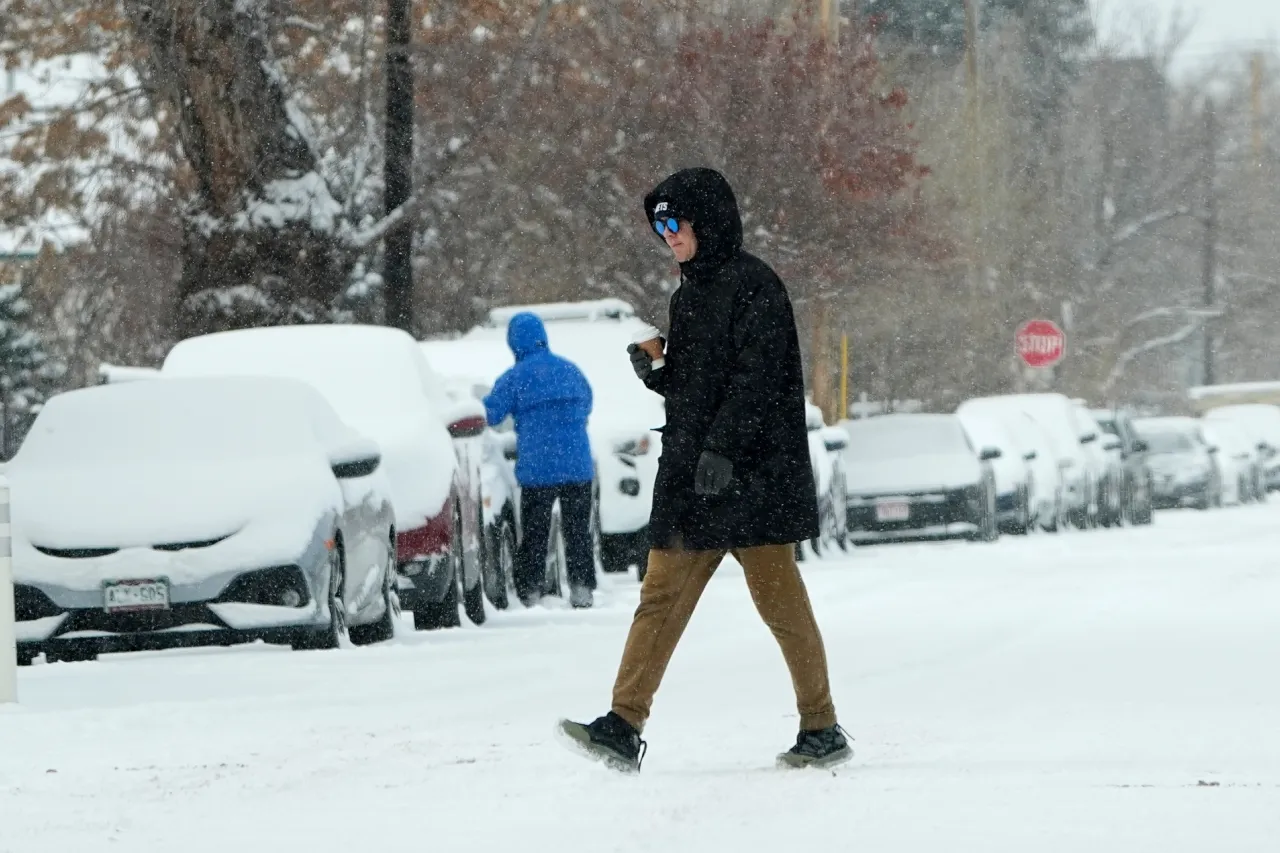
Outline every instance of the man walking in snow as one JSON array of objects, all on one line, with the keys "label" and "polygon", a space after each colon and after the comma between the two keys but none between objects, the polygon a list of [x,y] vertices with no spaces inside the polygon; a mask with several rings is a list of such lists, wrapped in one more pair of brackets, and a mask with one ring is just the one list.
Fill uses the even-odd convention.
[{"label": "man walking in snow", "polygon": [[742,248],[743,230],[736,199],[725,177],[712,169],[690,169],[673,174],[644,199],[646,223],[664,239],[681,268],[681,285],[670,300],[670,331],[660,368],[640,346],[628,349],[637,375],[666,401],[667,418],[650,523],[653,549],[614,686],[611,712],[589,724],[561,721],[561,728],[580,748],[620,769],[638,770],[645,745],[640,736],[667,665],[705,587],[725,555],[731,552],[742,566],[754,604],[779,644],[792,678],[801,722],[796,744],[777,758],[782,766],[831,766],[852,756],[833,707],[824,645],[795,558],[795,543],[819,535],[818,507],[808,448],[802,363],[793,311],[786,289],[771,268]]},{"label": "man walking in snow", "polygon": [[506,336],[516,363],[499,378],[484,401],[489,425],[496,425],[513,415],[517,440],[516,478],[521,487],[522,538],[518,548],[515,572],[516,590],[526,607],[536,603],[542,594],[553,504],[560,500],[571,603],[574,608],[591,608],[596,581],[590,526],[594,467],[587,429],[593,396],[588,380],[575,364],[549,351],[546,327],[537,315],[524,311],[511,318]]}]

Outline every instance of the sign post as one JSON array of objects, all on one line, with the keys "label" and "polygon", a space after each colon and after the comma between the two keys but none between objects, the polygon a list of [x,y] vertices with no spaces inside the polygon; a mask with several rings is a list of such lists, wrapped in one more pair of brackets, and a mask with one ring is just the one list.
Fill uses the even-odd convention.
[{"label": "sign post", "polygon": [[1020,326],[1015,335],[1015,349],[1017,354],[1028,367],[1037,368],[1047,368],[1058,364],[1065,355],[1066,343],[1065,332],[1050,320],[1030,320]]},{"label": "sign post", "polygon": [[7,478],[0,476],[0,704],[17,702],[17,664],[15,630],[15,614],[12,569],[12,547],[10,517],[10,490]]}]

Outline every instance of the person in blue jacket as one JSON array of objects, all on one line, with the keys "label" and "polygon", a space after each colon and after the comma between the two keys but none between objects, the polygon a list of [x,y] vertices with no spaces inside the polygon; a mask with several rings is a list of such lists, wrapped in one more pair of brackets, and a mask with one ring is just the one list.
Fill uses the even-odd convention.
[{"label": "person in blue jacket", "polygon": [[590,383],[574,363],[550,351],[545,326],[537,315],[523,311],[510,319],[506,339],[516,360],[514,366],[501,375],[484,401],[489,425],[496,425],[513,416],[517,438],[516,478],[521,487],[521,510],[523,534],[518,550],[515,571],[516,590],[527,607],[541,597],[553,505],[556,499],[560,501],[572,607],[583,608],[592,606],[596,579],[590,526],[594,464],[586,426],[594,402]]}]

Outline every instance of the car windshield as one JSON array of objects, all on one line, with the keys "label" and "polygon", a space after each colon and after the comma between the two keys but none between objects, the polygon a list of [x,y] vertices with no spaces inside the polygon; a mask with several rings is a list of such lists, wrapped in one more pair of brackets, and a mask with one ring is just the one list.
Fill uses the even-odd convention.
[{"label": "car windshield", "polygon": [[937,454],[973,454],[958,422],[945,417],[931,418],[908,416],[884,416],[848,423],[850,438],[848,451],[852,459],[868,461]]},{"label": "car windshield", "polygon": [[1157,454],[1164,454],[1186,453],[1195,449],[1195,445],[1190,436],[1182,432],[1162,430],[1144,431],[1143,435],[1149,446],[1150,452]]}]

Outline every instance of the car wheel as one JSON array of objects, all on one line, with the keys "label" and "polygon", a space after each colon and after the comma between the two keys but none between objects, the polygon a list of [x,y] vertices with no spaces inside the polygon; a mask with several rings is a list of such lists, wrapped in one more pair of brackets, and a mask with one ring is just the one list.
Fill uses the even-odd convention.
[{"label": "car wheel", "polygon": [[486,596],[496,609],[504,610],[509,607],[510,596],[514,590],[514,569],[516,548],[514,528],[505,512],[501,519],[486,530],[484,556],[484,579]]},{"label": "car wheel", "polygon": [[443,599],[438,602],[417,602],[413,611],[415,630],[436,630],[446,628],[460,627],[461,621],[458,610],[459,596],[463,573],[464,547],[460,533],[459,512],[455,506],[453,531],[448,558],[450,578],[446,586]]},{"label": "car wheel", "polygon": [[348,631],[353,644],[364,645],[387,641],[394,638],[395,630],[401,611],[398,595],[395,588],[396,564],[395,537],[393,533],[390,540],[391,544],[383,581],[384,614],[372,625],[352,626]]},{"label": "car wheel", "polygon": [[[455,576],[462,592],[463,605],[467,617],[475,626],[483,625],[488,615],[484,606],[484,587],[482,570],[475,584],[469,589],[465,588],[465,547],[463,541],[463,532],[461,508],[455,505],[454,516],[454,535],[459,544],[455,570]],[[483,547],[482,542],[479,547]]]},{"label": "car wheel", "polygon": [[341,539],[337,539],[329,552],[328,571],[328,606],[330,614],[329,625],[319,630],[309,629],[290,644],[294,650],[325,650],[339,648],[344,637],[348,636],[345,607],[342,596],[345,580],[345,556]]},{"label": "car wheel", "polygon": [[16,655],[17,666],[22,667],[32,665],[38,652],[21,648],[18,647]]},{"label": "car wheel", "polygon": [[597,572],[605,571],[603,557],[603,535],[601,527],[600,508],[600,488],[598,478],[593,483],[590,527],[593,562]]}]

